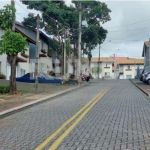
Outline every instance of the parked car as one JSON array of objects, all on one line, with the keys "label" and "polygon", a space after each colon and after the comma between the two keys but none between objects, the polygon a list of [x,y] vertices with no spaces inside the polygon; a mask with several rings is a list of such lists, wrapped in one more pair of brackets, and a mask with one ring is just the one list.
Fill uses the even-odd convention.
[{"label": "parked car", "polygon": [[[39,73],[38,78],[39,83],[60,83],[62,84],[66,81],[64,79],[50,76],[50,75],[43,73]],[[16,81],[21,82],[35,83],[34,73],[29,73],[25,74],[25,75],[21,77],[18,77],[17,76]]]},{"label": "parked car", "polygon": [[143,70],[140,76],[140,81],[143,81],[143,79],[145,75],[148,71],[149,70]]},{"label": "parked car", "polygon": [[150,71],[146,73],[143,79],[143,82],[149,84],[150,86]]},{"label": "parked car", "polygon": [[147,82],[146,78],[149,72],[150,71],[146,72],[143,76],[143,83],[147,83]]}]

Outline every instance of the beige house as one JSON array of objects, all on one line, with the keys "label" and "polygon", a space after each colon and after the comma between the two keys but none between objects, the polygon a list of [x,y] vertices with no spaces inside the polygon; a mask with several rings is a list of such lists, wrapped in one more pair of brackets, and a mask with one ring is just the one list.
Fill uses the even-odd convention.
[{"label": "beige house", "polygon": [[[117,78],[122,79],[126,79],[135,78],[135,77],[137,73],[137,68],[141,69],[144,68],[144,59],[140,59],[124,57],[101,57],[99,63],[98,58],[92,58],[91,61],[90,69],[92,74],[94,78],[98,78],[98,74],[97,69],[99,65],[100,71],[99,77],[102,78],[102,77],[111,79],[115,79]],[[82,70],[86,70],[84,69],[89,68],[88,65],[88,61],[89,60],[85,59],[84,60],[82,63]]]},{"label": "beige house", "polygon": [[118,59],[117,61],[119,69],[118,67],[118,74],[119,72],[118,77],[121,79],[126,79],[135,78],[135,77],[137,74],[137,68],[142,69],[144,68],[144,59],[126,58],[128,59],[121,60],[123,59]]}]

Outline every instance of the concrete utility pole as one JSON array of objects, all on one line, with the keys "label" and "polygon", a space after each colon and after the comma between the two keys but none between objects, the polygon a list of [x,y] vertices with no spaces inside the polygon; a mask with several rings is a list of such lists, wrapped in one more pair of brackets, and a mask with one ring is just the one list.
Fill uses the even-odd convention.
[{"label": "concrete utility pole", "polygon": [[116,78],[116,65],[115,54],[114,55],[114,78]]},{"label": "concrete utility pole", "polygon": [[78,41],[78,58],[77,71],[77,78],[79,78],[81,71],[81,23],[82,19],[81,21],[82,17],[82,4],[80,0],[79,2],[79,28]]},{"label": "concrete utility pole", "polygon": [[35,92],[38,92],[38,67],[39,53],[39,33],[40,21],[40,17],[38,13],[37,18],[37,24],[36,37],[36,56],[35,69]]},{"label": "concrete utility pole", "polygon": [[68,30],[64,29],[64,76],[66,80],[66,31]]},{"label": "concrete utility pole", "polygon": [[98,65],[98,80],[100,78],[99,73],[100,75],[100,43],[99,45],[99,52]]}]

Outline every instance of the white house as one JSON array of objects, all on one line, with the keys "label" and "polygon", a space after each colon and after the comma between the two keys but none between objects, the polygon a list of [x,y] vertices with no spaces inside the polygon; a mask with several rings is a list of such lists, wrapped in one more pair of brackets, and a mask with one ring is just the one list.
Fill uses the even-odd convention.
[{"label": "white house", "polygon": [[[18,77],[24,74],[25,74],[26,70],[27,72],[29,71],[29,67],[27,67],[27,64],[29,64],[29,47],[28,50],[23,54],[24,53],[19,53],[17,57],[16,64],[16,76]],[[1,55],[0,56],[0,72],[4,74],[5,75],[7,80],[9,80],[10,75],[11,71],[9,61],[8,63],[7,55],[5,54]],[[4,33],[4,30],[0,28],[0,39],[1,37]],[[27,39],[28,42],[31,42],[30,39]]]},{"label": "white house", "polygon": [[[15,31],[21,33],[25,38],[26,36],[28,43],[29,41],[29,47],[27,51],[23,54],[19,53],[17,58],[16,69],[16,77],[19,77],[29,72],[34,72],[35,68],[36,52],[36,31],[30,28],[24,26],[20,23],[16,22]],[[48,41],[49,38],[42,32],[40,32],[40,38],[39,45],[40,43],[39,57],[39,71],[45,72],[46,73],[52,70],[53,70],[52,63],[52,57],[48,55],[49,44]],[[5,54],[1,55],[0,56],[0,72],[1,72],[6,75],[6,79],[9,80],[10,72],[10,67],[9,63],[7,59],[7,55]],[[4,32],[3,29],[0,28],[0,37],[2,36]]]},{"label": "white house", "polygon": [[[90,69],[92,74],[94,78],[98,78],[98,76],[97,69],[99,65],[100,71],[99,77],[102,78],[102,77],[107,78],[113,79],[117,78],[122,79],[126,79],[135,78],[135,77],[137,73],[137,68],[142,69],[144,68],[144,59],[140,59],[124,57],[100,57],[100,63],[98,58],[92,58],[91,61]],[[84,59],[86,60],[82,61],[82,70],[86,70],[84,69],[89,68],[88,65],[88,59]]]}]

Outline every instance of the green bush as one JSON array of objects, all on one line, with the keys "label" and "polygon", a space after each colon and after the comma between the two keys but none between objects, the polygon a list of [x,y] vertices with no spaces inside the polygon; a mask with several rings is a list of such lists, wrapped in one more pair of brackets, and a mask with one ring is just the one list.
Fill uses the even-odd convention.
[{"label": "green bush", "polygon": [[0,73],[0,79],[5,79],[7,77],[2,73]]},{"label": "green bush", "polygon": [[9,93],[10,91],[10,86],[0,86],[0,92],[1,94],[5,93]]}]

